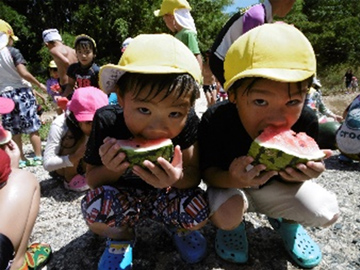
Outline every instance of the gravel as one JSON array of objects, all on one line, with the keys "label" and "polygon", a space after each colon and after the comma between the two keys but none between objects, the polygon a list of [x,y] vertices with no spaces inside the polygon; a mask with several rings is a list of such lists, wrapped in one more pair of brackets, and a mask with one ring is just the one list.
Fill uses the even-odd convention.
[{"label": "gravel", "polygon": [[[162,226],[150,220],[145,221],[137,227],[137,241],[134,250],[134,269],[141,270],[167,270],[171,269],[186,270],[195,269],[199,270],[268,269],[300,269],[292,263],[283,246],[280,237],[271,228],[265,216],[253,213],[246,213],[246,225],[249,244],[249,261],[241,266],[221,260],[216,254],[214,250],[215,229],[210,223],[201,230],[208,242],[208,254],[200,264],[188,265],[181,260],[171,240],[165,232]],[[97,236],[89,231],[82,217],[80,209],[80,202],[85,193],[77,193],[65,190],[61,181],[51,178],[41,166],[24,168],[36,174],[41,186],[41,198],[40,209],[36,223],[31,236],[31,241],[43,241],[51,244],[53,251],[53,256],[45,269],[52,270],[88,270],[97,269],[97,263],[103,251],[105,239]],[[335,224],[328,228],[307,228],[308,232],[321,247],[323,258],[322,263],[313,269],[350,270],[360,269],[360,180],[359,174],[360,166],[358,162],[348,165],[340,164],[337,159],[339,153],[335,151],[333,156],[325,161],[327,170],[316,181],[337,195],[341,211],[341,216]],[[197,104],[197,111],[201,115],[205,107],[203,96]],[[25,145],[25,152],[31,156],[31,146]]]}]

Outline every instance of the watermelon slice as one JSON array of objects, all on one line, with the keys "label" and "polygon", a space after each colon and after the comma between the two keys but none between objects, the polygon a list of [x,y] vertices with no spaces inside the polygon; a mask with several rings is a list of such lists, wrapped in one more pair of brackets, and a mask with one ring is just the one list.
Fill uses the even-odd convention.
[{"label": "watermelon slice", "polygon": [[311,160],[315,161],[320,160],[325,157],[324,152],[320,150],[317,144],[313,138],[309,137],[306,133],[302,132],[296,134],[293,130],[280,130],[272,127],[267,127],[253,142],[249,150],[248,155],[254,158],[253,165],[260,164],[266,165],[266,171],[274,170],[277,171],[285,169],[287,167],[294,167],[300,163],[305,163]]},{"label": "watermelon slice", "polygon": [[140,167],[147,168],[143,164],[143,160],[148,160],[157,165],[157,158],[162,157],[170,162],[173,156],[174,149],[171,139],[144,140],[146,139],[131,139],[129,140],[119,140],[120,146],[120,152],[124,152],[126,155],[126,160],[130,163],[130,167],[137,165],[142,166]]},{"label": "watermelon slice", "polygon": [[2,125],[0,125],[0,145],[3,145],[7,143],[12,139],[12,135],[10,131],[4,129]]}]

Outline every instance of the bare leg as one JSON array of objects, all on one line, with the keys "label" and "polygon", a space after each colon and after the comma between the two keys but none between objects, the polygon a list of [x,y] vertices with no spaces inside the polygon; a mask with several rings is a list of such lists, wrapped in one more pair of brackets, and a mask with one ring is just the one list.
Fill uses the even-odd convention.
[{"label": "bare leg", "polygon": [[0,221],[0,232],[6,235],[11,241],[14,247],[15,255],[14,261],[11,269],[18,269],[24,264],[24,256],[27,249],[29,239],[39,210],[40,190],[38,182],[34,175],[29,172],[13,168],[13,171],[10,175],[7,183],[0,191],[0,216],[2,217]]},{"label": "bare leg", "polygon": [[19,149],[20,153],[20,159],[22,160],[26,160],[26,159],[23,152],[22,141],[22,137],[21,139],[22,134],[16,134],[18,135],[13,135],[12,140],[13,138],[13,140],[17,145]]},{"label": "bare leg", "polygon": [[41,139],[38,131],[37,131],[35,132],[34,132],[29,135],[31,144],[32,144],[33,149],[36,156],[42,156],[41,147]]}]

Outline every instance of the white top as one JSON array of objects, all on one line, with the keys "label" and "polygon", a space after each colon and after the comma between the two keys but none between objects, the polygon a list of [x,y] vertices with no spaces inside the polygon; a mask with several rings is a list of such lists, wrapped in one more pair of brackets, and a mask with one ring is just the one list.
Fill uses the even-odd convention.
[{"label": "white top", "polygon": [[30,88],[31,84],[20,76],[17,70],[15,65],[11,54],[8,48],[9,47],[4,47],[4,48],[0,50],[0,94],[9,91],[13,91],[11,90],[27,87],[25,88]]},{"label": "white top", "polygon": [[63,138],[68,130],[68,128],[66,124],[66,120],[65,113],[59,115],[52,123],[48,135],[44,153],[43,165],[44,169],[50,172],[63,168],[68,167],[73,167],[73,165],[69,159],[69,155],[63,156],[59,156],[61,145],[62,138]]}]

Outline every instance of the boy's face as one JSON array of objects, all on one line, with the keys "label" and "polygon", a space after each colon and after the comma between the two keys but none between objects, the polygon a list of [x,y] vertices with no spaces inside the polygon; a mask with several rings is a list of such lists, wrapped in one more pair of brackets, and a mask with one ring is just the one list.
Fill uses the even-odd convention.
[{"label": "boy's face", "polygon": [[176,29],[174,24],[175,20],[174,15],[169,14],[165,14],[163,17],[163,19],[168,29],[173,32],[176,32]]},{"label": "boy's face", "polygon": [[305,102],[306,94],[308,89],[307,82],[301,82],[301,91],[297,83],[288,83],[278,82],[266,79],[258,79],[251,87],[248,92],[244,92],[253,79],[247,79],[241,86],[229,95],[230,101],[236,104],[240,119],[249,135],[254,139],[267,127],[270,126],[290,129],[299,118]]},{"label": "boy's face", "polygon": [[76,46],[76,52],[77,58],[81,65],[84,66],[88,66],[92,63],[94,56],[92,47],[88,44],[79,42],[81,43]]},{"label": "boy's face", "polygon": [[172,94],[163,99],[164,96],[162,92],[157,96],[146,101],[141,100],[147,97],[151,87],[145,87],[136,99],[135,97],[134,99],[133,92],[128,92],[122,97],[118,96],[118,102],[123,107],[125,122],[130,131],[134,136],[147,139],[174,138],[181,132],[185,125],[189,111],[191,107],[190,98],[190,94],[184,95],[179,98]]}]

